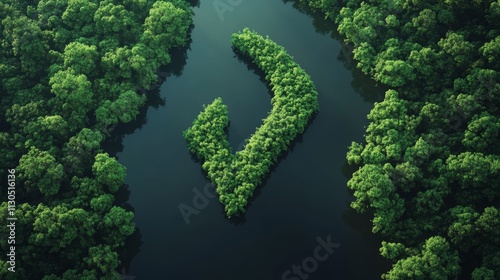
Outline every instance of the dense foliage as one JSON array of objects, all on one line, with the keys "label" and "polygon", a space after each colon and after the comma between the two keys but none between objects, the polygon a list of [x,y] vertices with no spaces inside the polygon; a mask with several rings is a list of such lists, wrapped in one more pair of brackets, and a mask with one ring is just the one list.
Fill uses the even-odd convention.
[{"label": "dense foliage", "polygon": [[353,47],[353,54],[359,68],[378,82],[390,87],[383,102],[377,103],[368,116],[370,123],[366,130],[365,143],[352,143],[347,156],[349,163],[360,166],[347,184],[354,192],[355,200],[351,206],[360,212],[371,210],[373,214],[373,232],[383,235],[386,241],[382,242],[381,255],[394,261],[393,268],[381,277],[385,279],[493,279],[500,279],[500,110],[500,2],[492,0],[470,1],[439,0],[426,1],[392,0],[372,1],[350,0],[298,0],[296,6],[321,12],[337,23],[338,30]]},{"label": "dense foliage", "polygon": [[[16,262],[15,273],[9,273],[5,253],[0,260],[0,279],[42,279],[46,280],[67,279],[122,279],[116,270],[120,266],[119,253],[126,237],[134,233],[133,213],[116,204],[114,194],[124,184],[125,168],[101,149],[101,142],[109,136],[116,125],[134,120],[145,101],[145,95],[136,93],[140,89],[148,89],[157,79],[157,67],[170,62],[169,49],[185,45],[192,14],[189,4],[182,0],[153,1],[149,0],[37,0],[31,1],[3,0],[0,4],[0,168],[1,187],[0,220],[7,221],[7,169],[15,169],[16,183]],[[9,244],[0,241],[2,252],[8,252]],[[4,237],[9,234],[7,227],[1,226],[0,233]]]},{"label": "dense foliage", "polygon": [[225,207],[226,214],[230,217],[244,212],[249,198],[253,195],[255,188],[261,184],[270,167],[277,161],[280,154],[287,149],[295,137],[303,132],[311,116],[318,111],[318,94],[310,78],[284,49],[269,39],[247,29],[240,33],[233,34],[232,44],[237,51],[252,59],[253,63],[266,74],[266,79],[272,87],[273,96],[271,102],[273,107],[268,116],[264,119],[263,123],[247,141],[242,151],[238,151],[233,155],[225,130],[228,125],[227,108],[219,98],[205,108],[195,120],[192,127],[184,132],[184,136],[188,143],[189,150],[203,161],[203,168],[207,173],[210,180],[214,183],[221,202]]}]

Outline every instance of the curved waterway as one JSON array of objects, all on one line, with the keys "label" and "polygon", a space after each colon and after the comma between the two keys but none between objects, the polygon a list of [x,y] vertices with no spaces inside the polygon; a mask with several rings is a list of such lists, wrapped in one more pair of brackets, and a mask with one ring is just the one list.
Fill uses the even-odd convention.
[{"label": "curved waterway", "polygon": [[[137,279],[203,280],[334,279],[378,279],[380,274],[390,268],[378,252],[380,240],[371,235],[369,217],[356,214],[348,205],[354,198],[345,185],[353,169],[346,166],[345,155],[351,141],[361,141],[367,121],[366,116],[376,98],[370,96],[378,92],[370,80],[347,69],[345,58],[338,41],[315,30],[312,17],[301,13],[289,3],[277,0],[214,1],[218,3],[240,3],[222,14],[218,13],[212,0],[206,0],[194,9],[194,27],[181,74],[169,76],[159,89],[159,96],[166,101],[155,108],[149,107],[142,117],[140,128],[125,136],[117,147],[109,148],[127,169],[128,201],[135,213],[134,220],[139,229],[127,250],[135,255],[128,266],[127,273]],[[221,96],[229,110],[230,124],[229,133],[232,149],[241,149],[242,141],[253,133],[271,109],[269,90],[252,68],[236,57],[230,43],[231,34],[241,30],[247,26],[283,46],[312,78],[319,92],[320,111],[303,134],[283,158],[252,200],[244,217],[236,220],[227,219],[217,198],[199,198],[209,183],[202,171],[201,166],[189,153],[182,135],[206,104]],[[181,214],[180,208],[196,210],[190,217]],[[327,249],[320,247],[329,240],[337,245]]]}]

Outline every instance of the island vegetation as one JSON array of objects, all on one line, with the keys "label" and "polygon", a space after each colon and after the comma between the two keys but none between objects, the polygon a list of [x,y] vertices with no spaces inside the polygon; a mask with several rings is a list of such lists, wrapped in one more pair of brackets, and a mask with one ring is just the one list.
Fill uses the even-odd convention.
[{"label": "island vegetation", "polygon": [[4,225],[0,229],[2,238],[1,251],[15,254],[14,259],[4,254],[0,260],[0,279],[41,279],[45,280],[68,279],[119,279],[120,253],[127,237],[134,232],[133,214],[116,201],[115,194],[122,187],[126,174],[125,167],[101,148],[102,142],[110,136],[116,124],[132,122],[147,99],[139,90],[146,90],[157,81],[157,68],[170,62],[169,50],[186,44],[192,16],[191,7],[187,1],[179,0],[154,1],[150,0],[36,0],[32,1],[6,0],[0,2],[0,198],[0,221],[15,218],[15,243],[6,242],[10,229]]},{"label": "island vegetation", "polygon": [[293,59],[282,46],[248,29],[232,35],[232,44],[236,51],[250,58],[257,67],[265,73],[265,79],[272,88],[273,96],[271,100],[272,108],[268,116],[263,120],[263,124],[257,128],[255,133],[247,140],[243,150],[233,153],[228,141],[227,128],[229,122],[227,108],[219,97],[204,109],[189,128],[183,134],[187,141],[189,150],[203,162],[203,168],[214,185],[228,217],[244,213],[249,199],[268,173],[271,166],[276,163],[281,153],[287,150],[290,144],[299,134],[303,133],[312,115],[318,111],[318,94],[309,76]]},{"label": "island vegetation", "polygon": [[500,278],[500,84],[500,2],[491,0],[479,1],[426,1],[392,0],[372,1],[350,0],[299,0],[294,3],[300,10],[323,14],[328,19],[335,22],[338,31],[353,48],[353,57],[358,68],[379,83],[388,87],[384,100],[376,104],[368,116],[370,123],[366,129],[365,142],[352,144],[347,155],[348,162],[359,167],[347,184],[353,190],[355,199],[351,205],[356,211],[373,213],[373,232],[384,236],[379,253],[393,261],[393,268],[381,277],[390,280],[429,279],[458,279],[491,280]]}]

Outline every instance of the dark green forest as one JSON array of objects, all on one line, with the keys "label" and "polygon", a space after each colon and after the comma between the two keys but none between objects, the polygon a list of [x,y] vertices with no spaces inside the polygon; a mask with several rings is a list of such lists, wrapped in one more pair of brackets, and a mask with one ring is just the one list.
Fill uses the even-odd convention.
[{"label": "dark green forest", "polygon": [[[357,69],[387,89],[384,100],[375,104],[369,115],[363,142],[352,142],[346,160],[355,170],[347,185],[354,195],[352,209],[370,216],[373,233],[383,238],[379,253],[393,263],[392,268],[380,277],[390,280],[431,280],[454,279],[495,280],[500,276],[500,0],[379,0],[283,0],[303,12],[320,16],[336,27],[328,30],[353,50],[348,54]],[[117,126],[133,122],[148,99],[147,92],[158,80],[158,67],[170,64],[172,51],[187,44],[192,23],[192,1],[176,0],[1,0],[0,10],[0,221],[15,217],[16,243],[8,245],[9,227],[0,226],[1,252],[10,253],[15,245],[15,274],[5,255],[0,261],[0,279],[120,279],[126,240],[138,230],[132,221],[134,214],[119,200],[117,194],[123,187],[127,169],[103,149],[103,143],[112,136]],[[279,45],[251,31],[234,34],[231,42],[238,53],[249,58],[262,71],[274,94],[271,100],[273,110],[247,142],[244,149],[233,154],[227,137],[228,109],[219,98],[205,108],[184,135],[190,152],[200,159],[209,179],[217,185],[217,192],[228,216],[243,214],[250,198],[279,156],[306,127],[309,119],[318,109],[317,92],[310,78]],[[8,195],[15,195],[15,206],[7,202]]]},{"label": "dark green forest", "polygon": [[[147,98],[139,91],[146,91],[158,80],[157,69],[171,61],[169,50],[186,45],[192,18],[191,4],[182,0],[155,1],[147,0],[104,1],[90,0],[55,0],[23,1],[5,0],[0,3],[0,103],[0,178],[2,178],[0,219],[6,221],[8,216],[15,216],[16,238],[16,259],[15,274],[7,270],[11,267],[3,257],[0,263],[0,279],[42,279],[46,280],[67,279],[122,279],[117,270],[121,266],[120,255],[126,238],[134,232],[133,213],[125,209],[115,201],[115,194],[122,187],[126,174],[126,168],[102,150],[101,144],[119,123],[128,123],[135,119]],[[6,178],[15,187],[15,210],[8,212]],[[12,251],[8,242],[1,242],[2,253]],[[0,232],[5,239],[9,234],[9,228],[2,226]]]},{"label": "dark green forest", "polygon": [[246,144],[242,151],[237,151],[233,154],[228,138],[227,129],[229,122],[227,108],[219,98],[205,108],[194,122],[192,126],[182,134],[188,143],[189,150],[198,158],[203,161],[203,168],[207,173],[209,179],[217,186],[216,190],[228,217],[244,213],[249,198],[253,196],[255,188],[261,185],[263,179],[269,172],[270,167],[276,163],[281,153],[286,151],[291,143],[299,134],[303,133],[312,115],[319,110],[317,91],[309,76],[293,59],[282,46],[248,29],[244,29],[241,33],[235,33],[232,37],[232,45],[236,51],[250,58],[255,65],[266,75],[265,79],[272,87],[273,96],[271,102],[273,107],[268,116],[264,119],[262,124],[250,138],[246,140]]},{"label": "dark green forest", "polygon": [[383,275],[382,279],[458,279],[491,280],[500,278],[500,71],[500,1],[444,1],[394,0],[371,1],[349,0],[301,0],[294,3],[295,7],[307,13],[321,13],[329,21],[335,22],[337,30],[351,49],[357,68],[388,88],[383,101],[376,104],[368,116],[370,122],[366,130],[364,143],[352,143],[347,154],[347,161],[358,168],[347,184],[356,197],[350,206],[359,212],[372,214],[372,231],[384,238],[380,250],[381,255],[393,261],[393,267]]}]

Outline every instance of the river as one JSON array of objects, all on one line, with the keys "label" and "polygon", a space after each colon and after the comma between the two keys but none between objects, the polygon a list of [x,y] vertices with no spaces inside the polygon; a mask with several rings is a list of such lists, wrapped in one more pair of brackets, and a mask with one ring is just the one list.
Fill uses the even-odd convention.
[{"label": "river", "polygon": [[[368,78],[346,69],[339,42],[328,35],[316,31],[311,17],[300,12],[289,3],[278,0],[215,1],[215,3],[238,3],[228,11],[219,14],[214,6],[214,1],[208,0],[194,8],[194,25],[186,60],[182,62],[182,73],[168,77],[158,90],[165,103],[145,110],[140,120],[121,132],[125,135],[108,148],[127,169],[128,201],[135,213],[134,220],[139,230],[127,249],[135,255],[128,266],[128,275],[135,276],[135,280],[167,279],[174,280],[259,280],[282,279],[284,273],[295,265],[301,267],[302,279],[322,280],[345,279],[379,279],[379,275],[390,267],[379,254],[380,240],[370,233],[369,216],[359,215],[348,206],[353,199],[352,192],[347,189],[346,183],[353,170],[346,165],[345,154],[351,141],[361,141],[367,121],[366,116],[376,99],[372,94],[380,92]],[[210,185],[198,163],[189,153],[181,132],[189,127],[203,107],[220,96],[228,107],[230,120],[229,136],[233,149],[241,149],[243,140],[251,135],[267,115],[271,107],[269,90],[256,73],[236,57],[231,48],[230,35],[245,28],[250,28],[282,45],[311,77],[319,92],[320,111],[303,134],[276,167],[262,187],[258,189],[243,218],[232,220],[227,219],[217,198],[197,199],[193,205],[195,194]],[[338,246],[332,251],[320,249],[321,261],[315,253],[316,248],[329,239]],[[195,208],[196,212],[187,218],[181,214],[179,206]],[[289,280],[301,279],[290,272]]]}]

